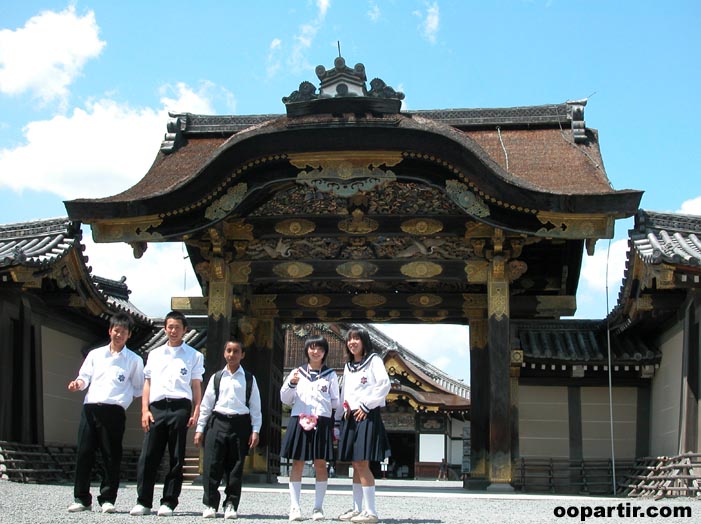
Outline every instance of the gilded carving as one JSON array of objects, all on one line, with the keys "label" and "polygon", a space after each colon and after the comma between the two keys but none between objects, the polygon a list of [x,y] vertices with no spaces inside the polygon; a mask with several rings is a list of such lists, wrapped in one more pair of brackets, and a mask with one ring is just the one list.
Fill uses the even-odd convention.
[{"label": "gilded carving", "polygon": [[383,296],[378,294],[370,293],[365,294],[361,294],[353,296],[352,301],[355,305],[366,308],[370,308],[377,307],[386,303],[387,299]]},{"label": "gilded carving", "polygon": [[303,236],[314,231],[316,228],[316,224],[311,221],[303,219],[287,219],[275,224],[275,230],[282,235],[291,236]]},{"label": "gilded carving", "polygon": [[637,310],[642,311],[652,311],[653,309],[652,295],[641,295],[635,300],[636,304]]},{"label": "gilded carving", "polygon": [[297,304],[303,307],[312,308],[318,308],[327,306],[331,302],[331,298],[327,296],[323,295],[304,295],[297,298],[296,301]]},{"label": "gilded carving", "polygon": [[483,200],[468,189],[466,185],[456,180],[446,180],[446,190],[448,195],[455,204],[467,213],[473,216],[483,218],[490,215],[490,210]]},{"label": "gilded carving", "polygon": [[441,274],[443,270],[442,266],[436,263],[419,261],[420,262],[413,262],[403,265],[400,269],[401,273],[410,278],[431,278]]},{"label": "gilded carving", "polygon": [[427,218],[423,218],[419,219],[413,219],[403,222],[400,227],[406,233],[414,235],[431,235],[439,232],[443,230],[443,224],[438,220]]},{"label": "gilded carving", "polygon": [[521,366],[524,360],[523,354],[523,350],[519,349],[515,349],[511,351],[511,357],[510,362],[512,366]]},{"label": "gilded carving", "polygon": [[475,221],[468,221],[465,225],[465,237],[466,239],[478,237],[491,237],[493,230],[492,226]]},{"label": "gilded carving", "polygon": [[443,299],[439,296],[430,294],[416,294],[407,297],[407,302],[411,305],[415,307],[426,308],[430,308],[438,305],[442,303]]},{"label": "gilded carving", "polygon": [[216,220],[224,218],[240,204],[245,197],[248,190],[247,184],[243,183],[240,183],[228,189],[228,190],[224,195],[213,202],[205,211],[205,217],[210,220]]},{"label": "gilded carving", "polygon": [[373,276],[378,271],[378,267],[374,264],[362,261],[354,261],[341,264],[335,268],[338,274],[347,278],[356,279],[367,279]]},{"label": "gilded carving", "polygon": [[231,287],[229,283],[225,281],[211,281],[209,285],[208,306],[208,315],[216,320],[229,317],[231,308]]},{"label": "gilded carving", "polygon": [[352,218],[343,220],[338,223],[339,230],[351,234],[360,235],[364,235],[374,231],[379,227],[379,223],[372,219],[365,217],[363,213],[360,209],[355,209],[352,213]]},{"label": "gilded carving", "polygon": [[527,264],[523,261],[517,260],[510,260],[507,265],[507,275],[509,282],[513,282],[525,274],[528,268]]},{"label": "gilded carving", "polygon": [[233,284],[245,284],[249,282],[249,277],[251,273],[251,262],[233,262],[229,264],[230,268],[231,276],[231,280]]},{"label": "gilded carving", "polygon": [[297,176],[297,182],[322,192],[342,197],[350,197],[361,192],[371,191],[396,180],[396,175],[387,168],[398,164],[402,159],[401,152],[385,151],[340,151],[336,152],[325,152],[290,154],[288,159],[292,165],[301,169]]},{"label": "gilded carving", "polygon": [[247,224],[244,219],[229,219],[224,223],[223,228],[225,238],[232,240],[254,240],[253,231],[253,224]]},{"label": "gilded carving", "polygon": [[507,316],[509,311],[509,307],[508,284],[504,282],[498,282],[490,281],[488,287],[488,313],[490,317],[500,320]]},{"label": "gilded carving", "polygon": [[99,222],[91,223],[91,227],[93,239],[97,242],[145,242],[162,240],[162,234],[155,232],[151,232],[162,224],[163,219],[155,215],[152,215],[135,219],[127,219],[119,221]]},{"label": "gilded carving", "polygon": [[273,272],[281,278],[288,279],[299,279],[304,278],[312,274],[314,269],[312,265],[301,262],[288,262],[279,264],[273,267]]},{"label": "gilded carving", "polygon": [[536,214],[537,218],[545,227],[539,229],[534,233],[540,236],[555,238],[580,239],[603,238],[612,238],[614,233],[614,221],[613,217],[598,215],[576,215],[543,211]]},{"label": "gilded carving", "polygon": [[482,259],[471,259],[466,262],[465,266],[465,270],[467,277],[467,281],[470,283],[478,283],[482,284],[487,282],[489,263]]}]

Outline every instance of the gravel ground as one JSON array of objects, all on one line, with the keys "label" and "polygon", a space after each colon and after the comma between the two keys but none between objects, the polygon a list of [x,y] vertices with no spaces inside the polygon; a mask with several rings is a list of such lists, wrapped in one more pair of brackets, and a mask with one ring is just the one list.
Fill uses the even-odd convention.
[{"label": "gravel ground", "polygon": [[[502,524],[599,522],[603,524],[628,522],[663,523],[687,523],[698,522],[701,515],[701,499],[680,498],[659,500],[595,497],[578,497],[520,494],[497,494],[464,491],[457,483],[447,482],[378,481],[377,507],[382,522],[420,524],[498,523]],[[72,486],[23,484],[0,480],[0,523],[59,523],[84,524],[96,522],[105,523],[154,524],[196,522],[203,524],[211,522],[224,522],[221,510],[216,519],[202,519],[201,487],[185,485],[175,516],[168,518],[152,516],[133,517],[128,514],[136,499],[136,489],[132,483],[121,487],[116,506],[117,513],[102,515],[94,501],[93,512],[67,513],[66,508],[72,501]],[[261,524],[286,522],[289,502],[285,478],[277,485],[245,485],[239,510],[240,518],[236,522]],[[334,479],[328,490],[324,509],[329,521],[350,507],[350,485],[348,481]],[[637,505],[643,510],[672,511],[687,508],[692,512],[686,517],[633,518],[632,513]],[[309,519],[313,503],[313,484],[305,479],[302,498],[303,514]],[[608,512],[611,507],[611,517],[580,517],[587,512]],[[156,497],[160,496],[160,486],[156,487]],[[92,490],[94,498],[98,490],[95,485]],[[555,512],[564,512],[564,516],[558,517]]]}]

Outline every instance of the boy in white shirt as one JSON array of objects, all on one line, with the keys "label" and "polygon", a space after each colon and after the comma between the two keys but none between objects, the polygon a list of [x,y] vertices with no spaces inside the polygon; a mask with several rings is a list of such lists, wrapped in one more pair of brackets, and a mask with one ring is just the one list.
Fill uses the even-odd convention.
[{"label": "boy in white shirt", "polygon": [[144,440],[137,470],[137,503],[131,511],[130,515],[147,515],[151,513],[156,476],[167,444],[169,450],[170,468],[165,477],[163,491],[158,516],[172,516],[173,510],[177,507],[182,486],[187,433],[189,427],[194,426],[199,415],[201,396],[201,384],[204,371],[204,356],[199,352],[182,341],[188,327],[186,317],[178,311],[171,311],[166,315],[164,329],[168,337],[167,343],[150,351],[144,371],[145,377],[142,400],[142,426],[146,434]]},{"label": "boy in white shirt", "polygon": [[103,513],[113,513],[119,485],[123,435],[125,430],[126,410],[135,396],[140,396],[143,388],[143,359],[125,346],[134,326],[132,318],[123,312],[112,316],[108,332],[111,344],[90,351],[81,367],[77,378],[68,384],[68,390],[73,392],[88,389],[84,401],[79,427],[74,486],[74,503],[69,506],[68,512],[92,510],[92,497],[90,493],[91,472],[95,462],[95,452],[99,448],[102,456],[104,469],[98,500]]}]

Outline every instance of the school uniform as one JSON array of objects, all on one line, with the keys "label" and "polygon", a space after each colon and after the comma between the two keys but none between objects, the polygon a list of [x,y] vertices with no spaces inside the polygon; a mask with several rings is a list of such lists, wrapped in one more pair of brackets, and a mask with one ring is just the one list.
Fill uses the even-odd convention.
[{"label": "school uniform", "polygon": [[[386,405],[385,399],[390,390],[391,385],[381,357],[375,353],[370,353],[360,362],[350,362],[345,365],[341,393],[341,404],[349,406],[351,412],[361,408],[368,416],[358,423],[351,414],[342,420],[338,448],[339,461],[382,461],[391,454],[388,438],[380,414],[380,408]],[[343,410],[338,410],[337,419],[343,415]]]},{"label": "school uniform", "polygon": [[112,353],[108,345],[90,351],[81,367],[77,378],[83,381],[83,390],[87,388],[79,425],[74,486],[74,499],[87,507],[91,505],[92,499],[90,489],[91,472],[95,462],[96,449],[100,449],[104,468],[104,472],[97,501],[101,505],[106,502],[115,503],[119,484],[122,453],[122,442],[125,429],[126,410],[135,396],[141,396],[144,378],[142,358],[124,346],[119,353]]},{"label": "school uniform", "polygon": [[260,433],[262,418],[260,394],[255,377],[251,376],[250,400],[246,398],[246,373],[240,365],[233,374],[225,367],[220,379],[218,396],[216,395],[213,374],[208,383],[202,401],[196,431],[205,434],[203,468],[203,502],[205,506],[218,509],[221,497],[218,489],[223,477],[225,477],[225,493],[224,508],[230,503],[237,511],[240,502],[245,459],[249,450],[248,442],[252,432]]},{"label": "school uniform", "polygon": [[[293,406],[281,449],[281,457],[293,460],[310,460],[323,459],[327,461],[334,461],[333,436],[333,412],[339,407],[339,389],[338,378],[335,370],[324,366],[317,372],[306,365],[293,370],[284,382],[280,392],[281,401],[285,404]],[[304,415],[317,415],[317,424],[315,429],[306,431],[299,425],[299,416]],[[290,382],[295,372],[298,372],[299,380],[296,386]]]},{"label": "school uniform", "polygon": [[182,486],[187,434],[187,424],[192,412],[192,380],[202,380],[204,372],[204,358],[202,354],[184,342],[181,346],[173,347],[166,344],[150,351],[144,371],[145,378],[150,380],[150,390],[149,407],[154,419],[145,435],[137,470],[137,502],[147,508],[152,508],[155,479],[167,444],[170,456],[169,469],[164,480],[163,496],[160,503],[174,510],[177,505]]}]

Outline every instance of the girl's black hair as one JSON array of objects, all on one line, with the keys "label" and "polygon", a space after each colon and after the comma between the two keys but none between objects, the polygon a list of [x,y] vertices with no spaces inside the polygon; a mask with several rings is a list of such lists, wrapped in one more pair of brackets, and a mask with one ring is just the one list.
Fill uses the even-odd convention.
[{"label": "girl's black hair", "polygon": [[348,348],[347,343],[351,338],[353,336],[357,336],[362,342],[364,356],[374,352],[374,350],[369,333],[364,327],[357,325],[352,325],[346,333],[346,353],[348,358],[348,362],[354,362],[354,357]]},{"label": "girl's black hair", "polygon": [[328,355],[329,349],[328,341],[322,336],[317,335],[315,336],[310,336],[306,341],[304,350],[308,363],[309,361],[308,349],[312,346],[317,346],[321,347],[324,351],[324,355],[322,359],[322,363],[325,363],[326,359]]}]

